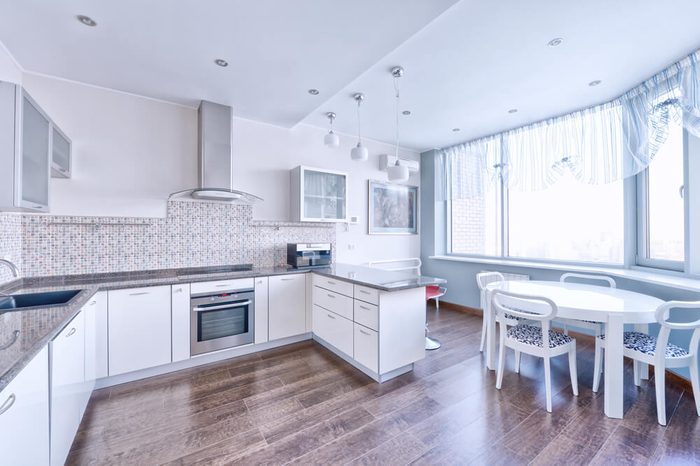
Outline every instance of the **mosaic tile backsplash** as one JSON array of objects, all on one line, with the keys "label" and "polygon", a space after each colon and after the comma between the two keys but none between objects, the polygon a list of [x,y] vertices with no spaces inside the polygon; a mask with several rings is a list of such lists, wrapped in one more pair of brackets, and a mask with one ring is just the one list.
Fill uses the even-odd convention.
[{"label": "mosaic tile backsplash", "polygon": [[[0,213],[0,257],[8,257],[21,268],[22,275],[26,277],[73,274],[84,274],[249,263],[262,267],[286,264],[286,243],[291,242],[330,242],[335,249],[336,230],[333,224],[306,224],[252,220],[252,206],[175,200],[168,203],[166,218],[88,217],[81,217]],[[4,269],[0,271],[0,282],[7,280],[10,276]]]}]

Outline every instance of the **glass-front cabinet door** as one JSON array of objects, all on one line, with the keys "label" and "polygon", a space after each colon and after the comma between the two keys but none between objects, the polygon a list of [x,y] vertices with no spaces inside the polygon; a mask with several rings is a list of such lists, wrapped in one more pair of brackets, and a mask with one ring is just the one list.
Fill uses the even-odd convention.
[{"label": "glass-front cabinet door", "polygon": [[51,173],[53,177],[60,178],[70,178],[71,174],[71,143],[69,139],[60,129],[53,125],[52,126],[52,169]]},{"label": "glass-front cabinet door", "polygon": [[50,120],[25,92],[22,96],[21,180],[19,195],[19,201],[20,207],[44,211],[48,210],[49,201],[50,153],[51,143]]},{"label": "glass-front cabinet door", "polygon": [[347,175],[342,173],[320,169],[304,167],[298,167],[292,171],[292,198],[293,220],[317,222],[321,221],[336,222],[347,222]]}]

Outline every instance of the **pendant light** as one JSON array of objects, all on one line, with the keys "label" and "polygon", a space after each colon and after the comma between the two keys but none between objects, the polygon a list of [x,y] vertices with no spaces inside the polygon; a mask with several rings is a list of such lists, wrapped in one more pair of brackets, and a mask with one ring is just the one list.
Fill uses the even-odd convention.
[{"label": "pendant light", "polygon": [[356,146],[352,148],[351,152],[351,156],[352,160],[361,161],[366,161],[368,158],[368,152],[367,148],[362,145],[361,136],[361,129],[360,108],[361,104],[364,99],[364,94],[360,93],[356,93],[353,97],[357,103],[358,130],[358,142]]},{"label": "pendant light", "polygon": [[339,147],[340,143],[339,136],[333,132],[333,122],[337,115],[333,112],[327,112],[326,115],[329,120],[330,125],[330,129],[328,133],[324,136],[324,145],[330,148],[335,148]]},{"label": "pendant light", "polygon": [[388,180],[396,182],[404,182],[409,180],[409,171],[407,166],[401,165],[399,157],[399,114],[400,102],[399,79],[403,76],[404,70],[401,66],[395,66],[391,71],[393,78],[395,93],[395,164],[387,167]]}]

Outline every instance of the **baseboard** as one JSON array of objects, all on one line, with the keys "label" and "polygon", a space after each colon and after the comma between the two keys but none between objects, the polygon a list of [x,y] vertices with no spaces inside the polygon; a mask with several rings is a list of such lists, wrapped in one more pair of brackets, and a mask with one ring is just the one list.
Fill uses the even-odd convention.
[{"label": "baseboard", "polygon": [[443,308],[465,313],[481,316],[483,315],[483,311],[480,309],[466,306],[454,303],[444,301],[440,300],[440,308]]}]

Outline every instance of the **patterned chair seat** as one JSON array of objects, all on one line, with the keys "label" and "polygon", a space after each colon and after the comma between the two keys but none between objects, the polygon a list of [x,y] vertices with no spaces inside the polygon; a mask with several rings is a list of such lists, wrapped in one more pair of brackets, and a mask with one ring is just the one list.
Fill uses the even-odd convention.
[{"label": "patterned chair seat", "polygon": [[[542,328],[530,325],[521,324],[516,326],[510,327],[507,332],[507,336],[510,338],[514,338],[520,342],[534,346],[543,347]],[[549,348],[555,348],[570,343],[573,339],[565,334],[550,330],[549,333]]]},{"label": "patterned chair seat", "polygon": [[[625,348],[643,353],[652,356],[655,354],[657,341],[656,337],[641,332],[629,331],[623,333],[623,343]],[[689,354],[687,350],[671,343],[668,343],[666,347],[666,358],[675,358],[687,356]],[[600,335],[598,338],[605,340],[605,335]]]}]

